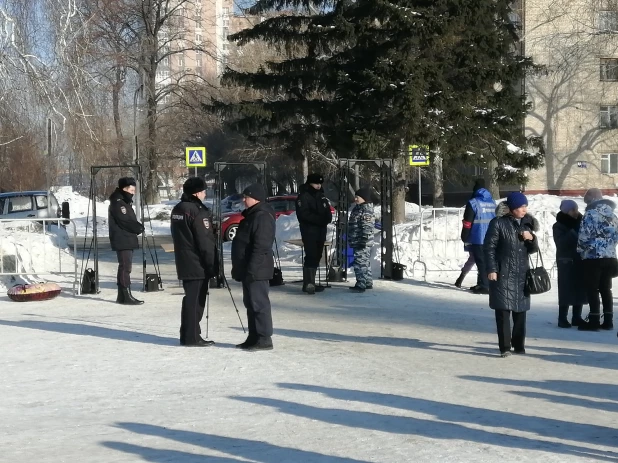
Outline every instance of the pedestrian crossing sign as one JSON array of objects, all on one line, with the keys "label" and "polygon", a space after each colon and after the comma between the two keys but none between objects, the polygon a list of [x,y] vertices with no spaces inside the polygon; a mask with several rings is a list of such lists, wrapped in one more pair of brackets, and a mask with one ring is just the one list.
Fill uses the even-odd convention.
[{"label": "pedestrian crossing sign", "polygon": [[206,167],[206,147],[187,147],[185,151],[186,153],[186,167]]},{"label": "pedestrian crossing sign", "polygon": [[429,145],[409,145],[409,166],[430,166]]}]

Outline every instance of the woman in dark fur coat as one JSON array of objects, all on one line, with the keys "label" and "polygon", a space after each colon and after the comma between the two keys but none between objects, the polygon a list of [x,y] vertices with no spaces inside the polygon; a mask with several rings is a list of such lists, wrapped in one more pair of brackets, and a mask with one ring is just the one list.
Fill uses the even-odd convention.
[{"label": "woman in dark fur coat", "polygon": [[[556,246],[556,258],[558,273],[558,300],[559,310],[558,327],[567,328],[580,325],[582,321],[581,317],[583,305],[587,303],[586,288],[584,282],[584,273],[582,261],[577,249],[578,234],[583,215],[578,210],[578,204],[572,200],[563,200],[560,206],[560,211],[556,217],[556,222],[553,226],[553,236]],[[573,307],[572,319],[570,324],[567,318],[569,306]]]}]

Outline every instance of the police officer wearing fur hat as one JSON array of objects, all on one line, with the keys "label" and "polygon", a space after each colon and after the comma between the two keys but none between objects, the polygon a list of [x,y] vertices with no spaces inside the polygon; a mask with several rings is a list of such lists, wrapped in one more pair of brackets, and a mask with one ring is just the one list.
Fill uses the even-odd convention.
[{"label": "police officer wearing fur hat", "polygon": [[327,226],[332,220],[330,205],[322,190],[323,178],[321,174],[313,173],[308,175],[306,183],[300,186],[296,204],[297,218],[299,222],[305,257],[303,265],[303,292],[313,294],[322,288],[316,288],[315,283],[316,272],[322,255],[327,232]]},{"label": "police officer wearing fur hat", "polygon": [[269,280],[273,277],[274,269],[274,261],[272,247],[275,239],[276,223],[276,216],[274,210],[266,201],[266,192],[262,184],[256,183],[247,187],[243,192],[243,198],[246,208],[242,213],[244,219],[240,223],[232,245],[232,277],[235,281],[242,282],[243,294],[243,302],[247,310],[249,334],[246,340],[236,347],[251,351],[273,349],[272,337],[273,327],[269,294]]},{"label": "police officer wearing fur hat", "polygon": [[132,206],[133,197],[136,190],[136,180],[131,177],[124,177],[119,179],[118,186],[109,199],[110,203],[108,210],[109,237],[112,250],[116,251],[118,261],[117,282],[118,290],[117,303],[128,305],[138,305],[144,303],[133,297],[130,286],[131,286],[130,274],[132,269],[133,250],[139,248],[138,237],[144,230],[144,226],[137,219]]},{"label": "police officer wearing fur hat", "polygon": [[194,177],[188,179],[183,186],[183,194],[180,202],[173,209],[171,215],[171,232],[174,244],[175,261],[178,279],[182,281],[185,294],[182,302],[180,334],[180,345],[191,347],[205,347],[213,345],[213,341],[204,340],[201,336],[200,322],[204,314],[210,279],[218,274],[218,268],[215,237],[213,231],[212,212],[202,203],[206,196],[206,183],[200,178]]}]

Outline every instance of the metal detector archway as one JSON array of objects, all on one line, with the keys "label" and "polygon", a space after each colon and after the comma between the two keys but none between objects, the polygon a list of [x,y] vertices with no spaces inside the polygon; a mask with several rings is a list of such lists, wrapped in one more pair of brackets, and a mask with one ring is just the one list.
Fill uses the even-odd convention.
[{"label": "metal detector archway", "polygon": [[225,284],[225,278],[223,252],[222,214],[221,205],[223,198],[223,184],[222,173],[228,166],[254,166],[258,172],[258,177],[262,176],[262,183],[266,189],[266,162],[262,161],[254,162],[215,162],[214,167],[216,177],[215,181],[213,211],[214,219],[216,226],[216,235],[217,249],[219,264],[219,274],[217,278],[217,287],[222,288]]},{"label": "metal detector archway", "polygon": [[355,165],[361,163],[374,163],[380,168],[380,187],[381,227],[380,239],[381,257],[381,279],[392,279],[393,261],[393,199],[392,195],[393,185],[393,161],[389,159],[361,160],[352,159],[339,159],[338,163],[339,175],[339,188],[338,209],[336,229],[336,250],[333,256],[334,258],[331,268],[342,268],[342,279],[347,280],[348,261],[347,256],[348,212],[350,204],[348,200],[348,190],[350,183],[350,175]]},{"label": "metal detector archway", "polygon": [[[91,248],[94,252],[93,261],[94,259],[95,283],[96,294],[100,292],[99,275],[99,255],[97,218],[96,211],[96,176],[101,170],[108,169],[121,169],[130,170],[140,188],[138,201],[139,217],[144,218],[144,196],[141,165],[130,165],[91,166],[91,181],[89,201],[92,201],[92,205],[93,214],[92,219],[93,235],[91,244]],[[144,292],[147,286],[146,275],[146,256],[144,242],[148,245],[145,229],[141,236],[142,262],[143,276],[142,274],[143,286]],[[156,267],[156,271],[158,276],[158,282],[160,289],[162,289],[161,274],[158,265],[158,258],[153,258],[153,263]],[[154,234],[153,237],[153,245],[155,256],[158,254],[154,243]]]}]

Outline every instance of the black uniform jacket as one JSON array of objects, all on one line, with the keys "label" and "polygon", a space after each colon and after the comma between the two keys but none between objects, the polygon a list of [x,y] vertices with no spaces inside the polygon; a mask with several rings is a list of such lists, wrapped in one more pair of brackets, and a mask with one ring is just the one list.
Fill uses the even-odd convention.
[{"label": "black uniform jacket", "polygon": [[112,251],[132,250],[139,247],[138,236],[144,231],[144,227],[137,219],[134,211],[131,206],[132,200],[132,195],[118,188],[112,194],[109,199],[110,202],[108,212],[109,237]]},{"label": "black uniform jacket", "polygon": [[216,241],[214,237],[211,211],[195,196],[183,194],[181,201],[173,209],[171,215],[171,232],[174,244],[175,260],[178,280],[195,280],[208,279],[217,275],[218,271],[217,264]]},{"label": "black uniform jacket", "polygon": [[299,194],[296,201],[296,208],[297,218],[299,222],[301,234],[303,241],[311,241],[324,242],[326,239],[327,226],[332,220],[332,215],[329,203],[322,189],[317,190],[308,184],[302,184],[299,189]]},{"label": "black uniform jacket", "polygon": [[239,281],[245,280],[249,282],[256,281],[270,280],[273,276],[274,263],[272,247],[275,238],[276,224],[275,213],[271,206],[265,202],[261,202],[243,211],[244,220],[240,222],[236,235],[232,243],[232,276],[234,280]]}]

